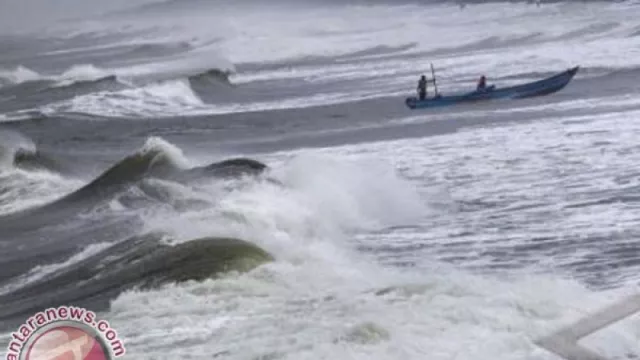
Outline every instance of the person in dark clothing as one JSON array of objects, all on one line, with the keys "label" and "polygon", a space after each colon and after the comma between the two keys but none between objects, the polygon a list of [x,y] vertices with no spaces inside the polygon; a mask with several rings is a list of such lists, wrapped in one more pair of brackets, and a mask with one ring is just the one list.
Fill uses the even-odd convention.
[{"label": "person in dark clothing", "polygon": [[477,86],[477,90],[485,90],[486,88],[486,79],[484,75],[482,75],[479,80]]},{"label": "person in dark clothing", "polygon": [[420,100],[424,100],[426,98],[427,92],[427,81],[425,75],[422,75],[418,83],[417,89],[419,97]]}]

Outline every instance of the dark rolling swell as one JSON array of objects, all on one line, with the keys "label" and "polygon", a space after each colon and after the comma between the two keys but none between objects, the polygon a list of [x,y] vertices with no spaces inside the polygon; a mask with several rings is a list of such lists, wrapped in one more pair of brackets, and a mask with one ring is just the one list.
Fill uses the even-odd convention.
[{"label": "dark rolling swell", "polygon": [[114,195],[126,189],[146,176],[151,176],[174,170],[171,164],[161,159],[161,153],[156,151],[150,151],[146,153],[137,153],[122,160],[104,172],[92,182],[65,196],[48,204],[0,217],[0,228],[13,232],[46,226],[66,219],[70,216],[89,210],[99,202],[112,199]]},{"label": "dark rolling swell", "polygon": [[[145,193],[153,190],[153,184],[146,181],[152,179],[162,179],[187,185],[192,181],[219,179],[234,180],[246,177],[254,178],[264,173],[268,168],[265,164],[252,159],[234,158],[199,167],[184,169],[177,166],[166,152],[154,148],[137,152],[124,158],[82,187],[49,203],[13,213],[0,217],[0,285],[0,289],[20,283],[25,279],[19,279],[37,266],[63,263],[89,245],[107,242],[115,245],[89,260],[57,270],[42,280],[4,295],[0,303],[13,305],[6,307],[13,315],[15,307],[35,301],[34,306],[38,306],[37,300],[29,298],[38,297],[45,292],[55,292],[52,298],[72,300],[81,299],[111,291],[118,293],[123,289],[135,285],[149,285],[174,280],[179,281],[201,277],[197,273],[204,270],[207,275],[219,272],[219,268],[212,268],[224,262],[222,253],[229,254],[229,249],[239,246],[253,247],[239,240],[223,240],[190,242],[172,247],[158,243],[158,237],[138,236],[142,223],[135,213],[116,210],[100,210],[99,215],[91,213],[97,209],[104,209],[106,204],[125,195],[131,197],[144,196],[130,189],[138,189]],[[17,156],[15,161],[24,164],[31,162],[41,164],[33,154],[23,154]],[[101,268],[95,259],[108,256],[116,259],[105,262]],[[128,266],[128,272],[112,275],[116,268]],[[156,198],[155,202],[146,202],[144,206],[153,206],[168,199]],[[143,268],[133,266],[140,259],[145,259]],[[96,279],[104,279],[112,285],[102,282]],[[194,247],[198,247],[198,251],[190,252]]]},{"label": "dark rolling swell", "polygon": [[29,170],[46,170],[61,173],[65,173],[69,172],[69,169],[52,157],[37,150],[35,151],[31,151],[24,149],[18,149],[13,156],[13,167]]},{"label": "dark rolling swell", "polygon": [[245,175],[257,175],[263,172],[267,167],[263,164],[254,160],[241,158],[222,161],[202,167],[198,167],[185,170],[180,169],[161,151],[153,150],[130,155],[108,169],[90,183],[71,193],[46,205],[0,217],[0,229],[4,229],[12,232],[46,226],[95,207],[99,203],[113,199],[115,195],[121,193],[145,178],[157,178],[170,179],[176,181],[187,181],[204,176],[222,178],[237,177]]},{"label": "dark rolling swell", "polygon": [[230,271],[248,271],[265,262],[273,260],[271,255],[256,245],[238,239],[209,237],[194,239],[175,245],[161,244],[162,234],[152,233],[127,239],[79,262],[61,269],[29,284],[0,296],[0,324],[5,323],[24,315],[53,306],[72,305],[88,307],[96,311],[107,310],[111,300],[124,291],[136,288],[147,289],[170,283],[219,277]]}]

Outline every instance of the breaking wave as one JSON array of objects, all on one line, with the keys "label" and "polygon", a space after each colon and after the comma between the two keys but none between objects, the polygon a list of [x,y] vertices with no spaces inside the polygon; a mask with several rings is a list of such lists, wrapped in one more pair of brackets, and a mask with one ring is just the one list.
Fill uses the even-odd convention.
[{"label": "breaking wave", "polygon": [[[70,303],[99,309],[108,307],[108,300],[129,289],[154,287],[165,283],[204,279],[223,275],[229,271],[247,271],[278,256],[298,257],[314,249],[292,249],[289,243],[278,236],[270,238],[277,227],[301,239],[318,236],[308,232],[317,225],[314,213],[328,222],[314,231],[333,233],[332,226],[348,229],[360,226],[381,226],[375,222],[398,222],[417,209],[414,195],[396,191],[397,198],[379,193],[378,200],[370,197],[371,190],[392,185],[400,180],[386,170],[364,163],[352,170],[350,165],[302,156],[275,169],[258,160],[240,157],[230,158],[196,166],[175,146],[159,138],[151,138],[139,150],[119,161],[85,184],[54,200],[0,216],[0,226],[9,237],[0,240],[0,265],[7,269],[0,277],[3,291],[0,300],[5,305],[0,312],[0,325],[37,308]],[[403,205],[404,210],[389,216],[385,204]],[[188,232],[178,223],[187,217],[193,223]],[[364,190],[361,183],[369,176],[375,177],[377,185],[371,182]],[[80,226],[72,237],[63,229]],[[45,233],[50,241],[36,245]],[[316,173],[309,172],[312,163]],[[48,296],[33,297],[35,293]]]},{"label": "breaking wave", "polygon": [[[29,76],[17,76],[26,70],[17,69],[15,76],[4,78],[13,82],[0,88],[0,108],[7,112],[3,115],[7,120],[49,116],[62,112],[94,113],[93,108],[105,109],[104,114],[115,113],[122,115],[137,114],[155,108],[157,113],[173,113],[185,106],[196,106],[204,104],[198,94],[193,91],[193,86],[211,97],[211,93],[225,91],[225,87],[232,86],[230,79],[232,72],[228,70],[214,69],[194,70],[199,72],[154,73],[151,69],[141,73],[134,70],[104,70],[91,65],[78,65],[60,75],[54,76],[47,76],[28,71]],[[21,101],[12,101],[18,97]]]}]

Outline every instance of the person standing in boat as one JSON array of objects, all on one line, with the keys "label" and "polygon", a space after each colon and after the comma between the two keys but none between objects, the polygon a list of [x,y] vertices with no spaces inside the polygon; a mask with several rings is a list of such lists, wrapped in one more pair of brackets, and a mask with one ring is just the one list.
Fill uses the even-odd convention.
[{"label": "person standing in boat", "polygon": [[486,79],[485,75],[482,75],[479,80],[477,86],[477,90],[480,91],[481,91],[486,89]]},{"label": "person standing in boat", "polygon": [[419,97],[420,100],[424,100],[426,98],[427,92],[427,81],[425,75],[422,75],[418,83],[417,89]]}]

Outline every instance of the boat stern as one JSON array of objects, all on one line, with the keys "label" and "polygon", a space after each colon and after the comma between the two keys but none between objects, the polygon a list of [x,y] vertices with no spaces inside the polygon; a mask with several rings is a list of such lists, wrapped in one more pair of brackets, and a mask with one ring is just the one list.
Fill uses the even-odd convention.
[{"label": "boat stern", "polygon": [[417,98],[415,97],[407,97],[405,100],[405,105],[411,109],[415,109],[416,108]]}]

